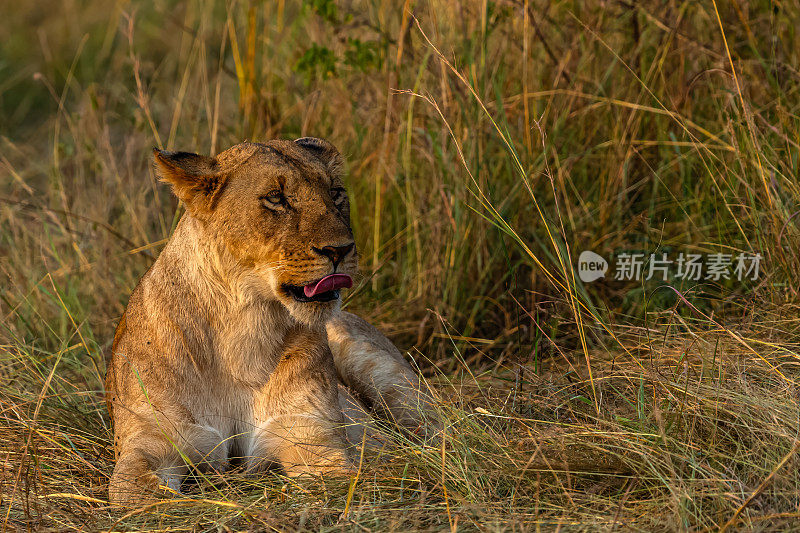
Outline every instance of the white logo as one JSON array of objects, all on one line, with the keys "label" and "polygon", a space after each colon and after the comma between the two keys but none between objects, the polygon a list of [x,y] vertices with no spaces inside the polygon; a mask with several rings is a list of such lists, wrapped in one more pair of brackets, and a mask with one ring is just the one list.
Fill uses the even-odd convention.
[{"label": "white logo", "polygon": [[578,271],[580,279],[584,282],[591,282],[603,277],[608,270],[608,262],[601,256],[591,251],[583,251],[580,255],[578,261]]}]

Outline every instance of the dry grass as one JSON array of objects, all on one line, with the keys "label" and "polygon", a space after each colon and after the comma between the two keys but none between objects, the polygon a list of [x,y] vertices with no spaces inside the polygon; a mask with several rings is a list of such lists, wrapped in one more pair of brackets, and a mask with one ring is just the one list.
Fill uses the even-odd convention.
[{"label": "dry grass", "polygon": [[[217,530],[222,529],[473,530],[586,529],[696,530],[715,529],[788,530],[800,516],[798,358],[798,211],[800,8],[790,2],[570,2],[566,0],[305,2],[109,2],[68,0],[8,7],[0,31],[0,438],[3,525],[9,529]],[[362,276],[347,304],[377,324],[414,358],[442,398],[441,413],[449,422],[443,448],[423,448],[395,434],[395,447],[365,456],[359,475],[351,479],[289,480],[276,474],[249,479],[234,472],[189,486],[190,497],[140,509],[113,509],[104,502],[113,459],[101,388],[108,348],[128,294],[167,238],[182,210],[152,176],[146,159],[152,146],[215,153],[238,141],[304,135],[328,137],[347,155],[355,232],[362,255]],[[586,248],[607,255],[624,251],[761,253],[765,274],[754,284],[667,282],[583,284],[572,275],[577,254]]]}]

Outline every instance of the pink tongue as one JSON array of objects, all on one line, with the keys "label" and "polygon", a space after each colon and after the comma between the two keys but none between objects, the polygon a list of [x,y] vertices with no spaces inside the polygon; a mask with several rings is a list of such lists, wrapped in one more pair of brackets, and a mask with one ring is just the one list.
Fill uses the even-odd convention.
[{"label": "pink tongue", "polygon": [[313,297],[318,294],[341,288],[351,288],[353,283],[351,276],[344,274],[331,274],[321,279],[315,284],[309,284],[304,287],[304,293],[306,297]]}]

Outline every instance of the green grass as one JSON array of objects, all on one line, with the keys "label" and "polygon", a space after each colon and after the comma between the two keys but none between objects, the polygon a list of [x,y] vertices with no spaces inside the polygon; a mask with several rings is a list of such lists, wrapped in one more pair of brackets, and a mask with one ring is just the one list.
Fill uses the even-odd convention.
[{"label": "green grass", "polygon": [[[631,529],[652,530],[791,530],[798,519],[798,343],[800,98],[800,8],[791,2],[692,1],[586,2],[529,0],[479,1],[392,1],[122,2],[47,1],[6,7],[0,33],[0,453],[4,458],[0,507],[4,526],[17,529],[269,529],[426,530]],[[152,146],[214,154],[239,141],[302,136],[328,137],[345,155],[362,274],[346,304],[379,326],[414,359],[439,394],[447,435],[442,450],[400,440],[393,449],[367,455],[357,478],[333,480],[290,480],[274,475],[250,479],[234,473],[190,487],[192,497],[138,510],[109,508],[105,488],[114,463],[108,417],[101,397],[106,356],[128,295],[169,236],[182,209],[152,174],[148,159]],[[572,268],[583,249],[609,257],[621,253],[761,253],[763,276],[753,282],[580,282]]]}]

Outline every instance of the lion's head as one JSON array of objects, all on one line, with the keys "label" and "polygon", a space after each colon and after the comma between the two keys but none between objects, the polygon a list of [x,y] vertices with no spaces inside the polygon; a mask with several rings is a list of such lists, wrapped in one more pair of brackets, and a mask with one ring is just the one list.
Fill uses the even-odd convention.
[{"label": "lion's head", "polygon": [[339,303],[339,289],[350,287],[357,268],[357,256],[349,219],[349,203],[342,179],[342,159],[335,147],[326,141],[314,138],[303,138],[293,141],[275,140],[264,143],[241,143],[212,158],[191,153],[153,150],[159,177],[171,184],[174,192],[185,204],[188,215],[200,221],[205,233],[223,245],[242,271],[246,271],[267,293],[280,301],[296,319],[308,324],[317,324],[326,319]]}]

